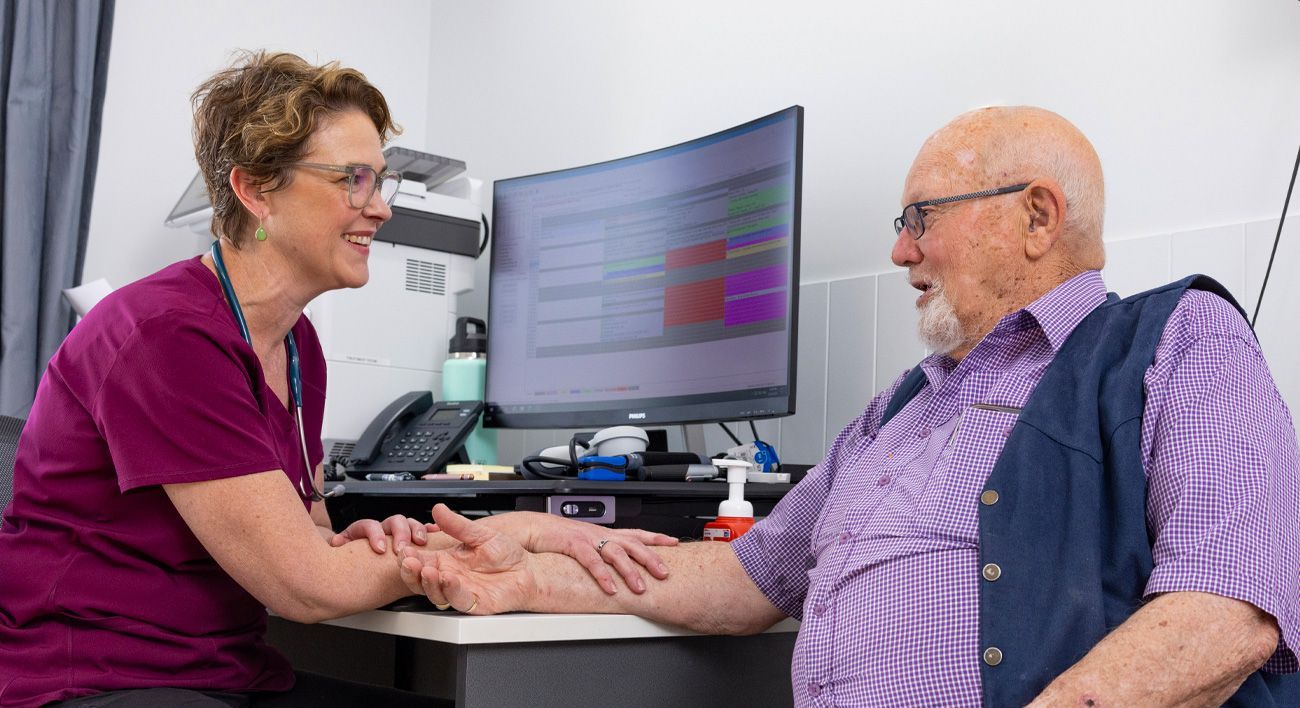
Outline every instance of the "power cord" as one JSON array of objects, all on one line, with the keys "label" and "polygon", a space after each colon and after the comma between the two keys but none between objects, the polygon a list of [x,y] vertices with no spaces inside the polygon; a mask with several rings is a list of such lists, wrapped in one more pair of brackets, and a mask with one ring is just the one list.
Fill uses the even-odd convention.
[{"label": "power cord", "polygon": [[[531,473],[545,479],[564,480],[571,480],[578,474],[580,467],[579,462],[578,445],[580,444],[576,435],[570,437],[568,444],[569,459],[537,455],[524,457],[521,461],[521,466]],[[547,469],[546,465],[558,466],[560,468],[553,472]]]},{"label": "power cord", "polygon": [[1271,270],[1276,254],[1293,190],[1300,167],[1300,149],[1298,149],[1295,163],[1288,188],[1269,260],[1254,313],[1249,324],[1254,328],[1256,323]]},{"label": "power cord", "polygon": [[486,250],[490,242],[491,236],[491,230],[488,218],[485,213],[481,213],[481,221],[484,228],[484,237],[479,249],[477,257],[481,257]]}]

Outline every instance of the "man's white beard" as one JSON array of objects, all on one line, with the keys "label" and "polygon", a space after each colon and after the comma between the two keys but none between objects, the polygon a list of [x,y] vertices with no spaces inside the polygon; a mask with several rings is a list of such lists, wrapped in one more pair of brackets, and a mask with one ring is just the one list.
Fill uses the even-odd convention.
[{"label": "man's white beard", "polygon": [[950,301],[947,297],[941,282],[933,282],[927,290],[928,296],[919,308],[918,334],[923,344],[932,351],[947,354],[957,349],[964,341],[961,324]]}]

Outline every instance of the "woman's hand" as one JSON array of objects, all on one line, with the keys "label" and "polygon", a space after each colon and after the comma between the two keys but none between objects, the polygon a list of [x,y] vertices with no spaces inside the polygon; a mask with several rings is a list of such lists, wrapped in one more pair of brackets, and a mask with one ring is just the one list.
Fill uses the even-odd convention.
[{"label": "woman's hand", "polygon": [[433,515],[442,531],[461,544],[441,551],[418,550],[413,547],[406,548],[400,562],[400,576],[412,593],[425,595],[440,609],[454,608],[467,614],[493,614],[522,609],[536,586],[529,561],[532,556],[518,542],[505,534],[480,522],[472,522],[438,503],[433,510]]},{"label": "woman's hand", "polygon": [[354,522],[343,531],[329,539],[330,546],[338,547],[355,540],[368,539],[371,547],[377,553],[382,554],[387,551],[387,537],[391,536],[395,553],[400,554],[407,545],[412,543],[423,546],[427,543],[429,534],[437,530],[433,524],[424,524],[414,519],[399,515],[393,515],[381,522],[371,519],[365,519]]},{"label": "woman's hand", "polygon": [[586,522],[570,520],[551,514],[532,512],[514,512],[488,517],[478,522],[500,531],[520,543],[525,549],[534,553],[553,552],[570,556],[582,564],[607,594],[615,594],[617,587],[610,569],[611,565],[621,575],[628,587],[638,594],[647,589],[639,568],[644,567],[657,579],[666,579],[669,567],[648,547],[677,545],[677,539],[663,534],[633,529],[611,529]]}]

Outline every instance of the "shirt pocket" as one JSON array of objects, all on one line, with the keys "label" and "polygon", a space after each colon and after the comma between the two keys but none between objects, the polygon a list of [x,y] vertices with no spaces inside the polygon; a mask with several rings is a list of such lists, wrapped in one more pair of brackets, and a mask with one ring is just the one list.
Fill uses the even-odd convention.
[{"label": "shirt pocket", "polygon": [[978,499],[1019,416],[1020,408],[988,404],[975,404],[964,409],[937,462],[919,505],[918,523],[927,534],[963,540],[972,543],[978,543]]}]

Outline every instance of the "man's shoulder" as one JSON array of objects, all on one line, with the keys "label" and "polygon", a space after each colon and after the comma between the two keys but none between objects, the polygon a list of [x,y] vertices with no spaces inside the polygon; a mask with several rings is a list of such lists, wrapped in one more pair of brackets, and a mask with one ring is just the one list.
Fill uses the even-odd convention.
[{"label": "man's shoulder", "polygon": [[1190,288],[1183,294],[1168,320],[1163,338],[1168,343],[1178,340],[1189,342],[1206,337],[1222,336],[1242,338],[1253,343],[1255,336],[1249,324],[1238,309],[1231,303],[1213,292]]},{"label": "man's shoulder", "polygon": [[1148,374],[1148,385],[1164,379],[1185,364],[1193,363],[1199,370],[1220,363],[1232,352],[1239,352],[1262,358],[1262,351],[1250,325],[1234,305],[1218,295],[1204,290],[1188,289],[1182,296],[1166,322]]}]

